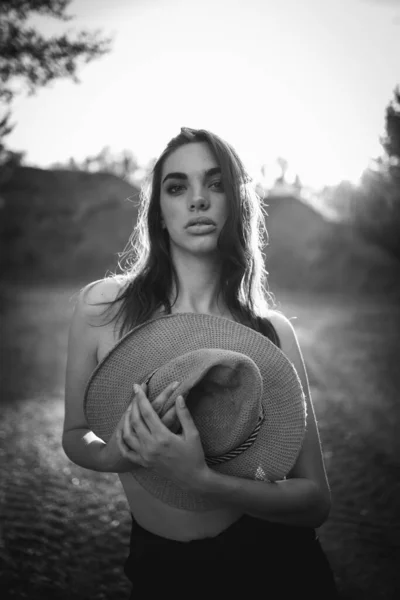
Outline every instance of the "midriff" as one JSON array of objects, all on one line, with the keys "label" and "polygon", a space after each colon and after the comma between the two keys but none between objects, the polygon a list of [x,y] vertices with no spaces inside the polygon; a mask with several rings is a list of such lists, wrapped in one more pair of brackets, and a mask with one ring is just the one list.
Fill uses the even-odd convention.
[{"label": "midriff", "polygon": [[130,473],[123,473],[119,475],[130,509],[136,521],[145,529],[157,535],[179,541],[187,541],[216,536],[241,517],[244,512],[230,507],[221,509],[199,512],[178,509],[163,503],[148,492],[138,483]]}]

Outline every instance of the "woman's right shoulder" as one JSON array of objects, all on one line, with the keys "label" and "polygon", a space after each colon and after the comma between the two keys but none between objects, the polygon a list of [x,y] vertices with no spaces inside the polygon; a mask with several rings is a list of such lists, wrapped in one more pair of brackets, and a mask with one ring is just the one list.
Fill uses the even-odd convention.
[{"label": "woman's right shoulder", "polygon": [[113,276],[94,281],[87,284],[78,291],[75,306],[75,312],[85,319],[89,319],[103,315],[105,311],[123,292],[126,288],[127,282],[126,278]]}]

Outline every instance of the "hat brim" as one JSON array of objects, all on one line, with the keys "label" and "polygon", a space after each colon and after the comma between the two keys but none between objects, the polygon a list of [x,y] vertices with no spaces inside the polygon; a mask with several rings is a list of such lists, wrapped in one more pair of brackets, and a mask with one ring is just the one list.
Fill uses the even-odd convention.
[{"label": "hat brim", "polygon": [[[160,317],[142,324],[130,331],[114,346],[97,366],[87,384],[84,397],[84,410],[89,427],[104,441],[108,441],[132,399],[133,384],[144,382],[151,373],[176,357],[200,348],[218,348],[242,353],[250,357],[259,368],[263,383],[262,403],[265,411],[265,418],[256,440],[251,447],[240,455],[225,463],[211,467],[219,472],[245,478],[272,481],[284,478],[294,465],[300,451],[304,436],[306,419],[304,394],[299,377],[293,365],[282,351],[266,337],[244,325],[222,317],[191,313],[180,313]],[[176,483],[158,475],[154,470],[139,467],[132,470],[132,475],[150,493],[165,503],[182,509],[198,511],[213,509],[220,505],[205,498],[181,489]]]}]

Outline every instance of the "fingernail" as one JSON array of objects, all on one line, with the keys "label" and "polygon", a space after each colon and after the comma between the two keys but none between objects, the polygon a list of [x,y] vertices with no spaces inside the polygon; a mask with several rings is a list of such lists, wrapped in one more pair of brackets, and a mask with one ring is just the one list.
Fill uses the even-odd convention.
[{"label": "fingernail", "polygon": [[177,389],[178,385],[179,387],[179,382],[174,382],[172,386],[173,391],[174,390]]},{"label": "fingernail", "polygon": [[136,393],[139,392],[140,388],[139,385],[135,384],[134,384],[133,388]]},{"label": "fingernail", "polygon": [[178,402],[181,407],[185,407],[185,403],[184,399],[182,395],[178,396]]}]

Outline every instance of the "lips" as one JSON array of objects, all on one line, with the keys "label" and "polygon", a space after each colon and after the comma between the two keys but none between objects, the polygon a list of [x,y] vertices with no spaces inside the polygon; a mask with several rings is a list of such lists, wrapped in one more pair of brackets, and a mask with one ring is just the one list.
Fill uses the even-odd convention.
[{"label": "lips", "polygon": [[216,225],[214,221],[213,220],[206,217],[197,217],[199,218],[194,218],[188,221],[187,225],[186,223],[186,228],[193,226],[200,225],[211,225],[215,226]]}]

